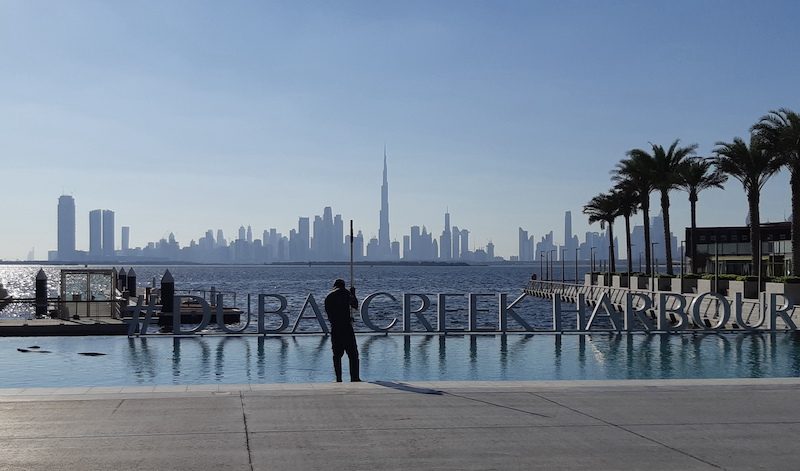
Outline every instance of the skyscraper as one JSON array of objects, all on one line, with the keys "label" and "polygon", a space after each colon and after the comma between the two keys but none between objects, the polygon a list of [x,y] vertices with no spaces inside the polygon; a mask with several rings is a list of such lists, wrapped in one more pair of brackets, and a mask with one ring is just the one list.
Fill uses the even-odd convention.
[{"label": "skyscraper", "polygon": [[100,209],[89,211],[89,254],[93,257],[98,257],[102,255],[102,212]]},{"label": "skyscraper", "polygon": [[445,260],[450,260],[452,257],[452,242],[450,222],[450,215],[448,210],[445,214],[445,224],[444,229],[440,237],[439,245],[440,255],[440,259]]},{"label": "skyscraper", "polygon": [[75,257],[76,246],[75,237],[76,233],[75,212],[75,206],[74,197],[67,195],[63,195],[59,197],[58,208],[57,228],[58,236],[57,244],[58,260],[69,260]]},{"label": "skyscraper", "polygon": [[130,227],[128,226],[122,226],[121,231],[121,249],[125,255],[129,251],[130,247],[129,245]]},{"label": "skyscraper", "polygon": [[109,210],[102,210],[102,252],[104,257],[113,257],[115,253],[115,215],[113,211]]},{"label": "skyscraper", "polygon": [[379,245],[379,256],[383,259],[387,259],[391,257],[391,246],[389,224],[388,186],[387,159],[386,152],[386,148],[384,148],[383,180],[381,190],[381,204],[378,239]]}]

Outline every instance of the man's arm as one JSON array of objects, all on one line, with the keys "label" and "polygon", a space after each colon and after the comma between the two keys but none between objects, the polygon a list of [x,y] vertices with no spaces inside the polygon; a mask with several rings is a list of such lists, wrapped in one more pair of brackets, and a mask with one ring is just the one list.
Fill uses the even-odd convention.
[{"label": "man's arm", "polygon": [[350,306],[355,309],[358,309],[359,304],[357,299],[355,295],[355,289],[356,288],[352,287],[349,289],[350,295]]}]

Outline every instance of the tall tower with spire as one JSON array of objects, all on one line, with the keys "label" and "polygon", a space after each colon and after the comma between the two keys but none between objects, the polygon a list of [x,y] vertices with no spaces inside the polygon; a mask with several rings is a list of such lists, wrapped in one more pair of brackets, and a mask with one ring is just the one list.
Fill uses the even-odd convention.
[{"label": "tall tower with spire", "polygon": [[381,203],[379,227],[378,242],[378,251],[380,258],[385,259],[391,258],[391,246],[389,226],[388,182],[386,146],[384,148],[383,179],[381,190]]}]

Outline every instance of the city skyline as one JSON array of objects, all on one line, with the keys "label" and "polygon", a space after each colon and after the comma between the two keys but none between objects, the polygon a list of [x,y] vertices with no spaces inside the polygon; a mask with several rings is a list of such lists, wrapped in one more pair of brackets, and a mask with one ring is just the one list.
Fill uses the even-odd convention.
[{"label": "city skyline", "polygon": [[[552,229],[561,246],[563,211],[573,211],[573,234],[598,231],[577,214],[591,197],[608,189],[609,171],[629,149],[681,139],[684,144],[699,143],[698,155],[709,156],[715,142],[746,136],[751,125],[769,109],[798,108],[794,84],[800,64],[785,58],[793,27],[800,5],[786,1],[773,1],[768,9],[748,3],[673,2],[658,6],[657,21],[679,27],[652,31],[656,13],[651,5],[631,3],[563,4],[512,2],[500,5],[457,2],[385,4],[264,4],[232,1],[224,6],[204,3],[148,4],[78,2],[47,4],[11,0],[4,3],[1,49],[8,73],[0,75],[0,132],[5,180],[1,191],[5,222],[0,259],[19,260],[34,247],[38,258],[55,246],[54,198],[73,194],[79,201],[76,238],[88,240],[87,209],[112,208],[118,225],[130,227],[130,245],[166,238],[171,230],[182,241],[201,236],[211,223],[232,235],[239,226],[293,228],[298,214],[311,214],[328,204],[356,221],[365,239],[381,236],[374,189],[381,185],[379,152],[388,143],[392,176],[390,239],[400,241],[411,226],[424,224],[438,236],[443,212],[449,208],[476,247],[494,242],[498,256],[517,254],[517,227],[524,227],[538,238]],[[740,189],[729,180],[725,190],[703,193],[698,208],[701,226],[740,225],[748,212]],[[769,181],[762,196],[763,221],[784,221],[791,211],[786,171]],[[689,200],[677,191],[672,199],[671,226],[688,227]]]}]

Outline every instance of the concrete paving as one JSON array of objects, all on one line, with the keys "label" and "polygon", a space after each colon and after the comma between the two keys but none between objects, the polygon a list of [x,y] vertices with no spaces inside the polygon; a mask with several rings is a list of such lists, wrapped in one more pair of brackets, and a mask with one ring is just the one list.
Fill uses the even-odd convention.
[{"label": "concrete paving", "polygon": [[619,470],[800,469],[796,438],[800,432],[800,379],[737,380],[663,380],[531,382],[450,382],[236,385],[0,389],[0,470],[197,470],[257,470],[556,469]]}]

